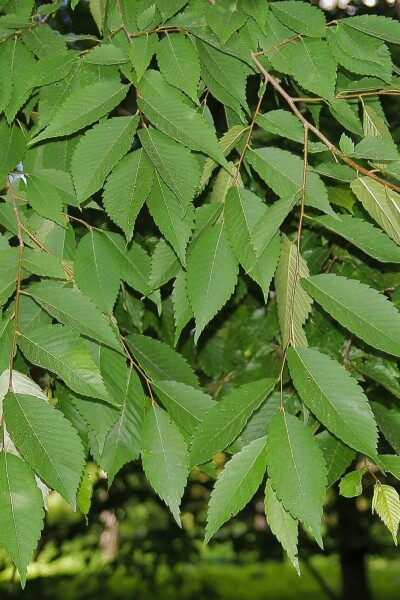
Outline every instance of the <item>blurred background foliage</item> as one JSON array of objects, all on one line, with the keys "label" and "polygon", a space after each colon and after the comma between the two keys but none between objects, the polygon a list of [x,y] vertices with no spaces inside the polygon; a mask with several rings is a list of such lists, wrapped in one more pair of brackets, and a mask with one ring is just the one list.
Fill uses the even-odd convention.
[{"label": "blurred background foliage", "polygon": [[[131,598],[172,600],[203,599],[239,600],[244,598],[281,600],[302,597],[309,600],[351,598],[342,591],[342,580],[350,577],[364,589],[363,595],[351,600],[394,600],[400,588],[400,559],[389,532],[370,514],[373,480],[365,484],[364,495],[354,499],[342,499],[333,488],[327,496],[324,523],[326,546],[323,553],[303,531],[300,545],[301,579],[283,556],[281,548],[269,530],[264,515],[262,490],[240,514],[222,528],[206,548],[203,543],[207,504],[212,484],[211,476],[199,470],[192,471],[182,505],[182,529],[178,528],[171,515],[149,487],[138,464],[125,465],[108,490],[106,477],[93,463],[87,473],[94,485],[92,505],[88,517],[75,512],[53,491],[49,497],[45,530],[34,560],[28,571],[28,584],[23,593],[14,579],[14,570],[6,555],[0,551],[0,597],[76,600],[94,598],[98,600]],[[208,330],[198,347],[194,345],[192,331],[187,327],[182,334],[179,349],[196,370],[209,392],[215,397],[229,393],[233,377],[236,386],[256,378],[278,376],[281,362],[274,336],[278,329],[277,314],[273,293],[266,311],[260,292],[242,277],[230,302]],[[400,308],[399,274],[378,269],[338,246],[331,248],[332,237],[308,231],[304,235],[302,251],[312,274],[327,267],[331,272],[365,280],[366,274],[379,288],[398,287],[391,299]],[[119,320],[129,331],[135,328],[173,343],[174,330],[171,300],[165,297],[161,318],[153,307],[132,295],[119,308]],[[328,12],[329,18],[334,19],[356,14],[374,13],[397,18],[400,7],[392,0],[320,0],[315,3]],[[323,338],[323,350],[339,360],[347,336],[341,327],[315,312],[306,329],[310,345],[318,348]],[[56,18],[47,23],[61,33],[97,33],[86,0],[81,1],[74,12],[64,3]],[[366,380],[370,397],[390,403],[392,397],[386,390],[399,385],[397,365],[377,357],[381,372]],[[395,142],[400,141],[399,112],[393,100],[382,100]],[[264,404],[246,426],[262,428],[268,415],[280,403],[278,397]],[[361,352],[350,349],[347,359],[361,372],[368,369]],[[147,224],[141,223],[138,229],[144,233],[142,243],[152,250],[157,239],[145,234]],[[302,408],[294,394],[287,402],[295,413]],[[223,465],[226,455],[217,456],[214,466],[217,473]],[[280,143],[285,149],[290,142],[281,139]],[[241,437],[245,443],[246,429]]]}]

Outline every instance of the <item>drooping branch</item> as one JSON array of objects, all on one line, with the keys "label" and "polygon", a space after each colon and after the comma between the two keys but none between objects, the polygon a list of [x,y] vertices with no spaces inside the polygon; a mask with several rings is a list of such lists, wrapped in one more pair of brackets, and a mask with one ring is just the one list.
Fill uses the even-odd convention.
[{"label": "drooping branch", "polygon": [[256,53],[251,52],[252,59],[260,72],[264,77],[265,81],[270,83],[277,92],[284,98],[294,114],[295,114],[303,125],[325,144],[331,153],[354,169],[357,173],[361,173],[387,187],[399,193],[400,193],[400,187],[387,181],[344,155],[325,135],[304,116],[298,108],[294,100],[271,74],[263,66],[258,59]]}]

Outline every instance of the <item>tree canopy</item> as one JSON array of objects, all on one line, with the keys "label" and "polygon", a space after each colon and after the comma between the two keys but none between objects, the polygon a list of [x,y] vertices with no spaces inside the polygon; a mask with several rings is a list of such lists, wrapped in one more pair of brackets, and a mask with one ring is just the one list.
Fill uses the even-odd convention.
[{"label": "tree canopy", "polygon": [[[397,541],[400,499],[388,476],[400,477],[399,357],[400,353],[400,155],[390,126],[400,88],[399,67],[400,23],[384,16],[364,15],[328,22],[322,10],[302,1],[233,0],[228,2],[144,0],[89,0],[91,24],[87,31],[64,31],[58,20],[60,12],[85,10],[77,0],[36,5],[34,1],[0,0],[0,407],[2,435],[0,458],[0,544],[14,561],[24,585],[28,563],[39,540],[49,491],[55,490],[74,508],[89,513],[92,484],[90,463],[94,461],[112,480],[125,463],[140,459],[146,478],[180,525],[180,503],[191,469],[202,469],[214,479],[205,534],[206,542],[250,501],[262,483],[265,487],[265,511],[269,526],[298,570],[298,529],[300,525],[323,547],[321,523],[325,492],[339,480],[343,497],[361,495],[363,478],[372,477],[375,483],[372,507]],[[224,469],[212,459],[223,452]]]}]

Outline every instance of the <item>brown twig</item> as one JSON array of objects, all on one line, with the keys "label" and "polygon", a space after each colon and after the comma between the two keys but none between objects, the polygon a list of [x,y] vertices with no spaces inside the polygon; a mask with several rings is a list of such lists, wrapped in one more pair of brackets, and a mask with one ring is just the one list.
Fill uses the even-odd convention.
[{"label": "brown twig", "polygon": [[129,43],[130,43],[132,39],[132,35],[127,28],[124,22],[123,12],[121,6],[120,0],[116,0],[116,7],[118,12],[121,19],[120,31],[121,30],[123,30],[128,39]]},{"label": "brown twig", "polygon": [[[359,99],[365,97],[370,97],[382,95],[389,96],[400,96],[400,91],[380,90],[374,90],[376,91],[361,92],[349,94],[339,94],[334,96],[334,98],[339,100],[344,99]],[[300,102],[306,103],[319,102],[328,102],[325,98],[319,97],[292,97],[293,102],[299,103]]]},{"label": "brown twig", "polygon": [[250,124],[248,133],[244,147],[240,155],[238,163],[236,167],[236,171],[233,179],[232,186],[236,185],[239,176],[240,170],[245,154],[249,147],[256,119],[259,113],[264,96],[265,90],[260,96],[252,120]]},{"label": "brown twig", "polygon": [[266,54],[275,50],[297,39],[301,37],[299,33],[289,38],[280,42],[274,46],[264,50],[253,53],[253,55],[257,57],[258,56]]},{"label": "brown twig", "polygon": [[128,347],[125,342],[124,338],[120,334],[120,338],[125,354],[131,365],[141,376],[144,380],[149,393],[150,399],[151,397],[152,404],[156,404],[152,390],[151,386],[152,380],[147,376],[145,372],[136,362],[133,358]]},{"label": "brown twig", "polygon": [[259,61],[255,53],[251,52],[252,58],[260,72],[264,77],[266,82],[269,82],[274,88],[286,101],[295,115],[296,115],[303,125],[324,143],[332,154],[353,168],[356,172],[361,173],[373,179],[388,188],[400,193],[400,187],[385,180],[369,170],[363,167],[351,159],[343,155],[341,151],[315,126],[305,118],[303,114],[300,112],[292,98],[277,81],[263,66]]}]

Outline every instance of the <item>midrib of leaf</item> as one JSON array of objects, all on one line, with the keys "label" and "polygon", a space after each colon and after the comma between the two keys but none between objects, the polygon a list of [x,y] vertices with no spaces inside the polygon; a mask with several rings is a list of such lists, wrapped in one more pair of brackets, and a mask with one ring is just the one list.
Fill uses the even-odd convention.
[{"label": "midrib of leaf", "polygon": [[169,467],[169,462],[166,455],[165,448],[162,435],[157,416],[157,412],[153,409],[154,411],[154,415],[161,446],[162,448],[162,453],[164,464],[165,465],[164,472],[166,473],[168,482],[168,504],[170,500],[171,480],[171,475]]},{"label": "midrib of leaf", "polygon": [[208,302],[209,293],[215,264],[220,242],[223,230],[221,226],[219,233],[216,245],[215,245],[213,257],[211,267],[209,273],[208,283],[207,287],[207,291],[205,297],[204,304],[206,305]]},{"label": "midrib of leaf", "polygon": [[181,243],[181,240],[176,228],[174,221],[174,220],[171,215],[170,207],[167,199],[158,176],[157,175],[159,182],[159,186],[160,192],[162,196],[164,205],[165,205],[168,215],[169,221],[172,227],[176,241]]},{"label": "midrib of leaf", "polygon": [[302,485],[301,478],[299,474],[299,470],[296,462],[291,440],[289,433],[286,417],[285,416],[284,420],[288,443],[289,448],[293,464],[298,482],[299,490],[300,488],[303,499],[303,503],[306,504],[306,497],[303,486]]},{"label": "midrib of leaf", "polygon": [[46,456],[56,472],[60,483],[63,489],[64,493],[68,496],[68,490],[65,488],[62,476],[56,466],[51,457],[51,456],[43,445],[32,426],[23,408],[19,402],[17,396],[14,392],[13,395],[20,409],[24,416],[26,422],[31,432],[34,436]]}]

